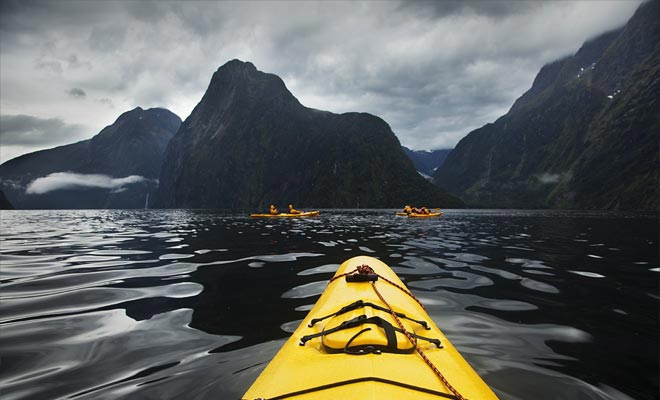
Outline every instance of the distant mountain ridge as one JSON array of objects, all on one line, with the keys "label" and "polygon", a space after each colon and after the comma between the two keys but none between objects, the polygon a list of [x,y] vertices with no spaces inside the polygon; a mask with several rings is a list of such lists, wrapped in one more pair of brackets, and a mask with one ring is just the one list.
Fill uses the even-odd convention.
[{"label": "distant mountain ridge", "polygon": [[401,149],[399,141],[385,121],[372,115],[361,113],[336,114],[304,107],[289,91],[278,76],[258,71],[252,63],[233,60],[220,67],[214,74],[206,93],[168,145],[161,175],[157,201],[159,206],[177,208],[266,208],[271,202],[282,208],[291,203],[301,207],[402,207],[407,201],[431,206],[453,207],[462,205],[460,200],[431,185],[416,173],[413,165]]},{"label": "distant mountain ridge", "polygon": [[437,169],[441,166],[452,149],[442,149],[426,151],[427,150],[412,150],[402,145],[403,150],[413,163],[417,171],[421,173],[427,180],[431,180]]},{"label": "distant mountain ridge", "polygon": [[[90,139],[71,144],[27,154],[8,161],[0,165],[0,186],[15,208],[143,208],[147,193],[156,189],[164,151],[167,144],[178,128],[181,122],[180,118],[166,109],[156,108],[145,110],[138,107],[119,116],[115,122]],[[30,184],[36,182],[43,183],[39,190],[29,191]],[[60,189],[53,190],[54,185]]]},{"label": "distant mountain ridge", "polygon": [[585,43],[575,55],[550,63],[542,68],[529,91],[517,100],[508,113],[494,122],[471,132],[461,140],[434,177],[434,182],[474,206],[527,208],[627,209],[660,210],[658,144],[660,133],[659,95],[660,91],[660,1],[654,0],[641,5],[625,27],[605,34]]}]

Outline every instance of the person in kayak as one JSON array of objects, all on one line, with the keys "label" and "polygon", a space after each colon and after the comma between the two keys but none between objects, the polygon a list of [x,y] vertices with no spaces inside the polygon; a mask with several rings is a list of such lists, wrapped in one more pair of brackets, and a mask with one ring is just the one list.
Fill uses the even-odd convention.
[{"label": "person in kayak", "polygon": [[404,213],[409,214],[412,212],[412,208],[408,205],[406,205],[403,210]]},{"label": "person in kayak", "polygon": [[271,215],[276,215],[278,214],[278,210],[276,208],[272,203],[269,208],[269,211]]},{"label": "person in kayak", "polygon": [[430,214],[430,211],[426,208],[428,207],[423,206],[419,211],[421,211],[418,213],[423,214]]},{"label": "person in kayak", "polygon": [[292,214],[301,214],[302,212],[293,208],[292,204],[289,204],[289,213]]}]

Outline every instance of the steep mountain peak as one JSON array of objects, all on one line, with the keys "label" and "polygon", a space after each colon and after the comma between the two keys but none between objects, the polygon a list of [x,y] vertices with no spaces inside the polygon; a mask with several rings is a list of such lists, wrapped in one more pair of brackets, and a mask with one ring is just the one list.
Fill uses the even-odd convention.
[{"label": "steep mountain peak", "polygon": [[138,107],[134,108],[130,110],[126,111],[119,115],[115,121],[115,123],[124,120],[135,118],[144,112],[144,109],[138,106]]},{"label": "steep mountain peak", "polygon": [[236,59],[230,61],[219,67],[213,76],[210,84],[209,89],[215,86],[220,86],[225,89],[237,86],[264,86],[269,84],[274,85],[278,85],[282,89],[286,90],[284,83],[277,75],[267,73],[260,71],[251,62],[244,62]]},{"label": "steep mountain peak", "polygon": [[248,61],[243,61],[238,59],[234,59],[227,62],[223,65],[218,68],[218,71],[223,70],[231,70],[238,71],[242,70],[247,71],[258,71],[254,64]]},{"label": "steep mountain peak", "polygon": [[[151,108],[146,110],[140,107],[137,107],[123,113],[117,118],[113,124],[106,127],[92,140],[121,132],[125,135],[130,134],[141,134],[147,131],[161,132],[171,137],[172,134],[177,130],[181,123],[181,119],[175,114],[164,108]],[[135,127],[132,129],[125,129],[129,125]],[[152,127],[158,128],[156,130],[148,128]],[[119,127],[125,127],[120,130]]]},{"label": "steep mountain peak", "polygon": [[138,106],[130,110],[124,112],[118,116],[115,122],[119,122],[125,120],[134,120],[146,118],[157,118],[161,117],[167,120],[172,119],[178,120],[180,122],[180,118],[169,110],[165,108],[161,107],[157,107],[145,109],[139,106]]},{"label": "steep mountain peak", "polygon": [[143,110],[142,114],[143,118],[147,118],[149,121],[153,121],[161,126],[168,132],[176,132],[182,122],[181,118],[177,115],[169,110],[165,108],[156,107]]},{"label": "steep mountain peak", "polygon": [[248,63],[250,65],[243,68],[241,78],[236,82],[242,90],[245,100],[251,103],[278,107],[282,108],[295,107],[300,106],[299,102],[287,88],[282,79],[278,75],[258,71],[253,65]]},{"label": "steep mountain peak", "polygon": [[282,79],[276,75],[260,71],[251,63],[238,60],[231,60],[220,67],[213,75],[206,92],[189,118],[185,121],[184,125],[194,124],[199,120],[213,121],[213,125],[220,126],[220,119],[231,116],[247,115],[258,111],[285,112],[291,110],[299,110],[303,107],[288,89]]},{"label": "steep mountain peak", "polygon": [[168,145],[161,175],[157,202],[163,207],[222,208],[263,207],[269,204],[294,204],[304,207],[397,207],[412,200],[435,206],[454,206],[462,204],[460,200],[449,196],[420,177],[401,149],[399,141],[385,121],[372,115],[361,113],[336,114],[310,109],[301,105],[278,76],[260,71],[251,63],[233,60],[222,66],[214,73],[206,93]]}]

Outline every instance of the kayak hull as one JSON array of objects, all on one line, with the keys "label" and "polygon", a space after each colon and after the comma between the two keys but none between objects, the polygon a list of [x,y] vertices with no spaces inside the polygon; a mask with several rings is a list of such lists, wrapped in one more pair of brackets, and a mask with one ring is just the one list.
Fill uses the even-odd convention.
[{"label": "kayak hull", "polygon": [[430,218],[439,217],[444,213],[440,212],[436,212],[434,213],[424,214],[410,213],[410,214],[403,212],[396,212],[397,217],[398,216],[407,216],[411,218]]},{"label": "kayak hull", "polygon": [[440,212],[435,212],[437,213],[422,214],[418,214],[412,213],[407,216],[410,218],[432,218],[439,217],[444,213]]},{"label": "kayak hull", "polygon": [[280,213],[278,214],[250,214],[250,218],[290,218],[309,217],[318,216],[320,211],[316,210],[315,211],[303,212],[299,214]]},{"label": "kayak hull", "polygon": [[[387,307],[379,298],[370,282],[348,282],[344,276],[329,283],[322,295],[303,321],[242,398],[244,400],[287,398],[298,400],[318,399],[322,400],[339,399],[401,399],[420,400],[444,398],[455,398],[451,391],[415,351],[403,354],[384,351],[380,354],[370,353],[359,355],[327,351],[333,340],[341,340],[341,334],[352,344],[362,340],[378,340],[378,335],[385,336],[384,331],[376,326],[354,328],[362,329],[364,333],[347,330],[309,339],[302,345],[301,338],[317,335],[343,319],[349,320],[361,315],[372,317],[377,316],[394,324],[394,320],[389,311],[384,311],[368,306],[318,321],[313,320],[333,314],[343,307],[360,300],[381,307]],[[498,399],[488,386],[476,373],[451,344],[426,313],[423,307],[402,290],[379,278],[374,285],[382,296],[396,311],[418,320],[425,320],[429,329],[409,320],[403,321],[407,330],[418,335],[441,340],[442,348],[426,341],[418,340],[418,345],[424,353],[440,370],[449,383],[465,398],[486,400]],[[393,271],[384,263],[372,257],[361,256],[350,259],[343,263],[336,272],[336,276],[352,271],[359,265],[367,264],[379,275],[404,288],[403,284]],[[396,341],[401,347],[411,346],[403,334],[396,332]]]}]

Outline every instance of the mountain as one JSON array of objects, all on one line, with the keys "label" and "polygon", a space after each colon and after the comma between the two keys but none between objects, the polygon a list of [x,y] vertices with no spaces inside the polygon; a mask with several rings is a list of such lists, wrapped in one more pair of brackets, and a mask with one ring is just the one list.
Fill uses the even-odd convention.
[{"label": "mountain", "polygon": [[428,180],[431,180],[436,171],[444,162],[446,158],[451,151],[451,149],[443,149],[427,151],[412,150],[402,145],[403,150],[413,163],[418,172]]},{"label": "mountain", "polygon": [[6,197],[3,191],[1,189],[0,192],[0,210],[11,210],[15,208],[13,206]]},{"label": "mountain", "polygon": [[643,3],[624,28],[607,33],[585,43],[576,54],[544,66],[538,74],[530,90],[517,100],[508,113],[494,122],[471,132],[461,140],[434,176],[434,183],[461,197],[470,205],[491,207],[660,210],[658,147],[660,132],[660,0]]},{"label": "mountain", "polygon": [[119,116],[115,122],[90,139],[71,144],[27,154],[8,161],[0,165],[0,187],[16,208],[143,208],[148,192],[155,191],[165,148],[182,122],[180,118],[166,109],[156,108],[145,110],[138,107]]},{"label": "mountain", "polygon": [[335,114],[305,107],[292,95],[278,76],[258,71],[252,63],[233,60],[220,67],[214,74],[204,96],[168,145],[160,177],[158,204],[163,207],[186,208],[266,208],[272,202],[282,209],[290,203],[302,207],[401,207],[407,202],[437,207],[457,207],[462,202],[433,186],[416,173],[413,165],[401,149],[399,141],[385,121],[373,115],[362,113]]}]

